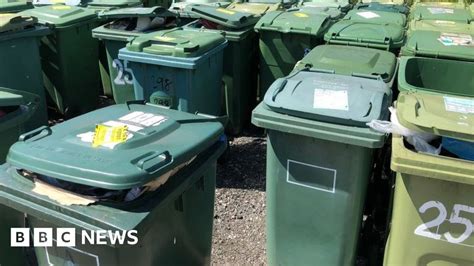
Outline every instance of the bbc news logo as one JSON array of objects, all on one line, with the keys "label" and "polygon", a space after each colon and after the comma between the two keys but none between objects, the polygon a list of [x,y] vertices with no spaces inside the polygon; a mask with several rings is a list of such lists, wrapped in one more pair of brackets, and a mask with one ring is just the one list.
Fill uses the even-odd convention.
[{"label": "bbc news logo", "polygon": [[137,230],[131,230],[125,231],[101,230],[93,231],[81,230],[79,234],[76,234],[76,228],[57,228],[53,234],[53,228],[11,228],[10,235],[10,242],[11,247],[30,247],[31,245],[30,238],[32,238],[34,247],[50,247],[54,246],[59,247],[75,247],[78,242],[82,245],[136,245],[138,242]]}]

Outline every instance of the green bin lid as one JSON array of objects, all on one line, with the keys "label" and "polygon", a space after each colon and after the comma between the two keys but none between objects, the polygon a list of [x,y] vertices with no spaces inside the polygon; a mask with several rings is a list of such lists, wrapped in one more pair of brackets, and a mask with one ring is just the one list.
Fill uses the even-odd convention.
[{"label": "green bin lid", "polygon": [[378,2],[371,2],[367,3],[359,3],[353,8],[356,10],[371,10],[382,11],[399,13],[404,14],[408,14],[410,10],[409,7],[403,4],[384,3]]},{"label": "green bin lid", "polygon": [[474,141],[474,132],[473,128],[474,122],[474,98],[416,92],[401,92],[398,97],[397,104],[397,117],[399,121],[403,126],[417,130],[431,133],[437,135],[470,141]]},{"label": "green bin lid", "polygon": [[331,18],[328,14],[320,13],[306,12],[299,10],[290,10],[286,11],[272,11],[265,14],[254,27],[256,31],[275,31],[285,33],[294,33],[311,35],[316,36],[321,36],[332,23],[333,22]]},{"label": "green bin lid", "polygon": [[22,30],[26,28],[34,26],[37,22],[37,19],[33,17],[25,16],[14,14],[0,14],[0,34],[2,33],[14,31]]},{"label": "green bin lid", "polygon": [[325,35],[324,38],[328,43],[361,46],[382,49],[393,49],[400,48],[403,44],[405,40],[405,31],[404,27],[398,24],[388,23],[384,24],[355,21],[344,19],[334,24]]},{"label": "green bin lid", "polygon": [[17,12],[28,9],[33,8],[35,8],[34,7],[31,2],[24,0],[0,0],[0,13],[7,12]]},{"label": "green bin lid", "polygon": [[401,50],[402,55],[409,55],[430,57],[439,58],[446,58],[470,61],[474,61],[474,34],[472,31],[469,33],[460,33],[444,32],[432,31],[418,30],[411,33],[405,45]]},{"label": "green bin lid", "polygon": [[356,9],[348,12],[344,19],[354,21],[360,22],[377,23],[382,24],[391,23],[400,25],[405,26],[407,21],[404,14],[386,11],[372,10],[360,9]]},{"label": "green bin lid", "polygon": [[418,30],[437,31],[453,32],[460,33],[474,32],[474,24],[468,24],[461,22],[441,20],[411,20],[409,27],[410,32]]},{"label": "green bin lid", "polygon": [[327,71],[337,74],[360,76],[368,75],[379,76],[387,83],[391,81],[394,77],[397,65],[397,60],[394,54],[390,52],[381,50],[362,47],[331,45],[320,45],[311,50],[303,59],[299,61],[295,67],[297,70],[310,67],[311,69]]},{"label": "green bin lid", "polygon": [[278,79],[271,85],[264,97],[264,103],[273,111],[303,118],[324,122],[347,125],[366,127],[366,123],[376,119],[384,119],[388,107],[391,102],[391,91],[385,83],[379,79],[368,79],[336,74],[331,74],[308,71],[299,71],[287,77]]},{"label": "green bin lid", "polygon": [[98,17],[97,16],[96,13],[92,10],[74,6],[62,5],[53,5],[49,6],[45,6],[37,7],[33,9],[24,11],[19,13],[24,16],[30,16],[37,17],[40,23],[56,27],[65,27],[69,26],[86,21],[92,20]]},{"label": "green bin lid", "polygon": [[138,0],[91,0],[86,4],[90,7],[118,7],[116,8],[130,7],[142,5],[142,1]]},{"label": "green bin lid", "polygon": [[233,2],[233,3],[226,7],[226,9],[247,13],[250,13],[256,15],[261,16],[270,11],[283,10],[284,10],[284,7],[280,4],[282,3],[253,3],[245,2],[241,3],[237,2]]},{"label": "green bin lid", "polygon": [[14,92],[11,90],[6,90],[2,88],[0,88],[0,107],[4,107],[19,106],[25,104],[25,101],[23,96]]},{"label": "green bin lid", "polygon": [[299,6],[308,7],[329,7],[333,8],[346,9],[351,7],[350,1],[346,0],[303,0],[299,2]]},{"label": "green bin lid", "polygon": [[459,8],[431,5],[433,6],[417,6],[412,10],[410,14],[410,18],[416,20],[439,20],[456,21],[464,23],[470,23],[472,17],[471,13],[468,9],[464,8]]},{"label": "green bin lid", "polygon": [[227,9],[219,7],[215,7],[202,5],[189,5],[185,10],[195,15],[196,17],[208,20],[223,26],[234,29],[239,29],[250,26],[256,24],[260,17],[253,14],[232,10]]},{"label": "green bin lid", "polygon": [[85,4],[86,0],[33,0],[33,5],[37,7],[40,6],[51,5],[55,5],[59,4],[71,6],[79,6]]},{"label": "green bin lid", "polygon": [[176,17],[177,15],[165,8],[158,6],[153,7],[134,7],[122,8],[110,10],[105,10],[99,13],[98,17],[102,19],[108,19],[106,20],[113,19],[133,18],[142,17]]},{"label": "green bin lid", "polygon": [[192,57],[197,57],[226,42],[225,38],[220,33],[214,33],[188,30],[184,30],[181,28],[175,28],[175,29],[159,31],[142,35],[133,39],[132,41],[127,44],[127,50],[136,52],[140,52],[157,55],[162,55],[187,58]]},{"label": "green bin lid", "polygon": [[[223,131],[221,123],[208,117],[200,116],[154,106],[137,104],[119,104],[100,109],[67,121],[50,128],[43,127],[20,136],[20,141],[11,147],[7,160],[14,167],[62,180],[80,184],[114,190],[127,189],[143,185],[163,175],[193,158],[217,142]],[[115,145],[105,144],[93,147],[92,143],[97,127],[104,126],[109,130],[127,126],[127,136],[125,141]],[[104,133],[111,134],[110,130]]]}]

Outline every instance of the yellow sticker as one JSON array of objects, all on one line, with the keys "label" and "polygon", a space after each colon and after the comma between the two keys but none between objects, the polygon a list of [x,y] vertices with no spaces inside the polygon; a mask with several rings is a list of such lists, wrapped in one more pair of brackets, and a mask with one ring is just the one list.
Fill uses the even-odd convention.
[{"label": "yellow sticker", "polygon": [[305,13],[300,12],[296,12],[295,14],[294,12],[294,15],[301,18],[305,18],[309,16]]},{"label": "yellow sticker", "polygon": [[172,41],[176,39],[172,37],[162,36],[156,36],[155,39],[162,41],[163,41],[167,42]]},{"label": "yellow sticker", "polygon": [[94,137],[92,143],[92,147],[96,147],[107,144],[117,144],[125,142],[127,139],[127,126],[115,126],[111,127],[100,124],[96,126],[95,131]]},{"label": "yellow sticker", "polygon": [[51,9],[56,10],[67,10],[71,9],[71,7],[66,5],[56,5],[51,7],[53,8]]},{"label": "yellow sticker", "polygon": [[228,10],[223,8],[217,8],[216,10],[219,12],[231,15],[234,15],[235,13],[235,11]]}]

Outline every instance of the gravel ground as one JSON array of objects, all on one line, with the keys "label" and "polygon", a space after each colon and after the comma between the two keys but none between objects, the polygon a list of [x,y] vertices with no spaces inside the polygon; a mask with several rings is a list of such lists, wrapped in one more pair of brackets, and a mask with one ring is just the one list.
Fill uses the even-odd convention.
[{"label": "gravel ground", "polygon": [[265,240],[265,157],[266,143],[263,133],[247,132],[240,137],[234,138],[230,143],[231,151],[229,159],[224,165],[218,165],[213,241],[212,260],[213,265],[266,265]]}]

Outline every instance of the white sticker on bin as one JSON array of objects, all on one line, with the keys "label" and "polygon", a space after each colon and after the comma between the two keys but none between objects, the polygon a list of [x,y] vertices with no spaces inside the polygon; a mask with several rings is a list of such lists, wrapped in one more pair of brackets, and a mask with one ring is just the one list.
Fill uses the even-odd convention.
[{"label": "white sticker on bin", "polygon": [[446,111],[461,113],[468,114],[474,113],[474,99],[468,99],[445,96],[444,97],[444,102]]},{"label": "white sticker on bin", "polygon": [[378,14],[370,11],[365,11],[363,12],[357,12],[357,16],[358,15],[367,19],[377,18],[380,17]]},{"label": "white sticker on bin", "polygon": [[448,46],[474,46],[473,38],[471,35],[467,34],[447,33],[441,33],[439,38],[438,39],[443,45]]},{"label": "white sticker on bin", "polygon": [[454,9],[438,7],[431,7],[427,8],[431,14],[454,14]]},{"label": "white sticker on bin", "polygon": [[324,109],[341,110],[348,111],[349,107],[348,100],[348,94],[347,90],[341,90],[319,89],[315,89],[314,94],[313,108],[318,109]]},{"label": "white sticker on bin", "polygon": [[134,111],[134,112],[128,114],[118,119],[121,121],[127,121],[144,126],[144,127],[157,126],[162,123],[166,121],[167,119],[165,116],[157,115],[149,113],[146,113],[138,111]]}]

